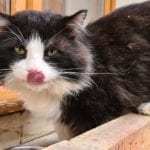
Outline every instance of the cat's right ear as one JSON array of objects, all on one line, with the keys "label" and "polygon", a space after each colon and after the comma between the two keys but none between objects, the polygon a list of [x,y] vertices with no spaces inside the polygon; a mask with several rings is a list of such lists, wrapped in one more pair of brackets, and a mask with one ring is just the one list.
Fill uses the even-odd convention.
[{"label": "cat's right ear", "polygon": [[0,12],[0,27],[4,27],[10,24],[10,18],[11,16]]},{"label": "cat's right ear", "polygon": [[86,18],[87,14],[87,10],[81,10],[77,12],[71,16],[67,16],[66,18],[67,24],[72,24],[82,27]]}]

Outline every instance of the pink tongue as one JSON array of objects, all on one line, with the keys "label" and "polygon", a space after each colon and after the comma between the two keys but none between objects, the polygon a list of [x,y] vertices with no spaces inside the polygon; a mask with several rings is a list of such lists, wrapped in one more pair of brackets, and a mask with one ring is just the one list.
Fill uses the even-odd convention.
[{"label": "pink tongue", "polygon": [[42,84],[44,81],[45,76],[44,75],[42,72],[34,70],[30,70],[32,71],[29,71],[27,78],[28,82],[32,84]]}]

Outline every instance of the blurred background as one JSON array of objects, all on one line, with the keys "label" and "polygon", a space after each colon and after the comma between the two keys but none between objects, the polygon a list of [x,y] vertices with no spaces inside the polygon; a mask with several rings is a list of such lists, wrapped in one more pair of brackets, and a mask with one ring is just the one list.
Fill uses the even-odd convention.
[{"label": "blurred background", "polygon": [[88,12],[88,17],[85,23],[90,22],[100,17],[109,13],[115,9],[122,6],[128,5],[132,3],[137,3],[145,1],[143,0],[120,0],[0,0],[0,12],[4,12],[8,14],[13,14],[17,11],[24,10],[32,10],[30,9],[37,10],[49,10],[53,11],[57,13],[61,13],[63,14],[70,15],[77,11],[81,9],[88,9],[89,13]]}]

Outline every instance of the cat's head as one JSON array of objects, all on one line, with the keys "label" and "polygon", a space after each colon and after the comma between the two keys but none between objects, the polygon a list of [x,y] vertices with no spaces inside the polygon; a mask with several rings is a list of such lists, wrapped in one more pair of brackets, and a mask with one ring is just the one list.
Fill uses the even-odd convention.
[{"label": "cat's head", "polygon": [[52,90],[56,89],[55,91],[61,92],[62,89],[62,94],[74,92],[79,90],[86,86],[90,83],[90,79],[89,75],[92,70],[92,66],[93,60],[91,52],[91,47],[88,41],[88,35],[82,25],[87,13],[87,10],[82,10],[71,16],[63,16],[55,14],[48,12],[44,12],[28,11],[20,12],[12,16],[0,13],[0,77],[4,79],[6,85],[16,90],[27,89],[31,90],[35,92],[45,90],[45,89]]}]

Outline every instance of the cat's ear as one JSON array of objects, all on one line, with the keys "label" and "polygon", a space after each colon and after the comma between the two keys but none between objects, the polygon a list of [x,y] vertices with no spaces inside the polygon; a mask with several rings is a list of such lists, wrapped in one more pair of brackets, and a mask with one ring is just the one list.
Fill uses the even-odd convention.
[{"label": "cat's ear", "polygon": [[0,12],[0,27],[2,27],[6,26],[10,24],[10,18],[11,16]]},{"label": "cat's ear", "polygon": [[88,11],[86,10],[81,10],[77,12],[71,16],[67,17],[67,21],[68,19],[67,24],[74,24],[79,26],[83,26],[84,22],[86,18],[87,14]]}]

